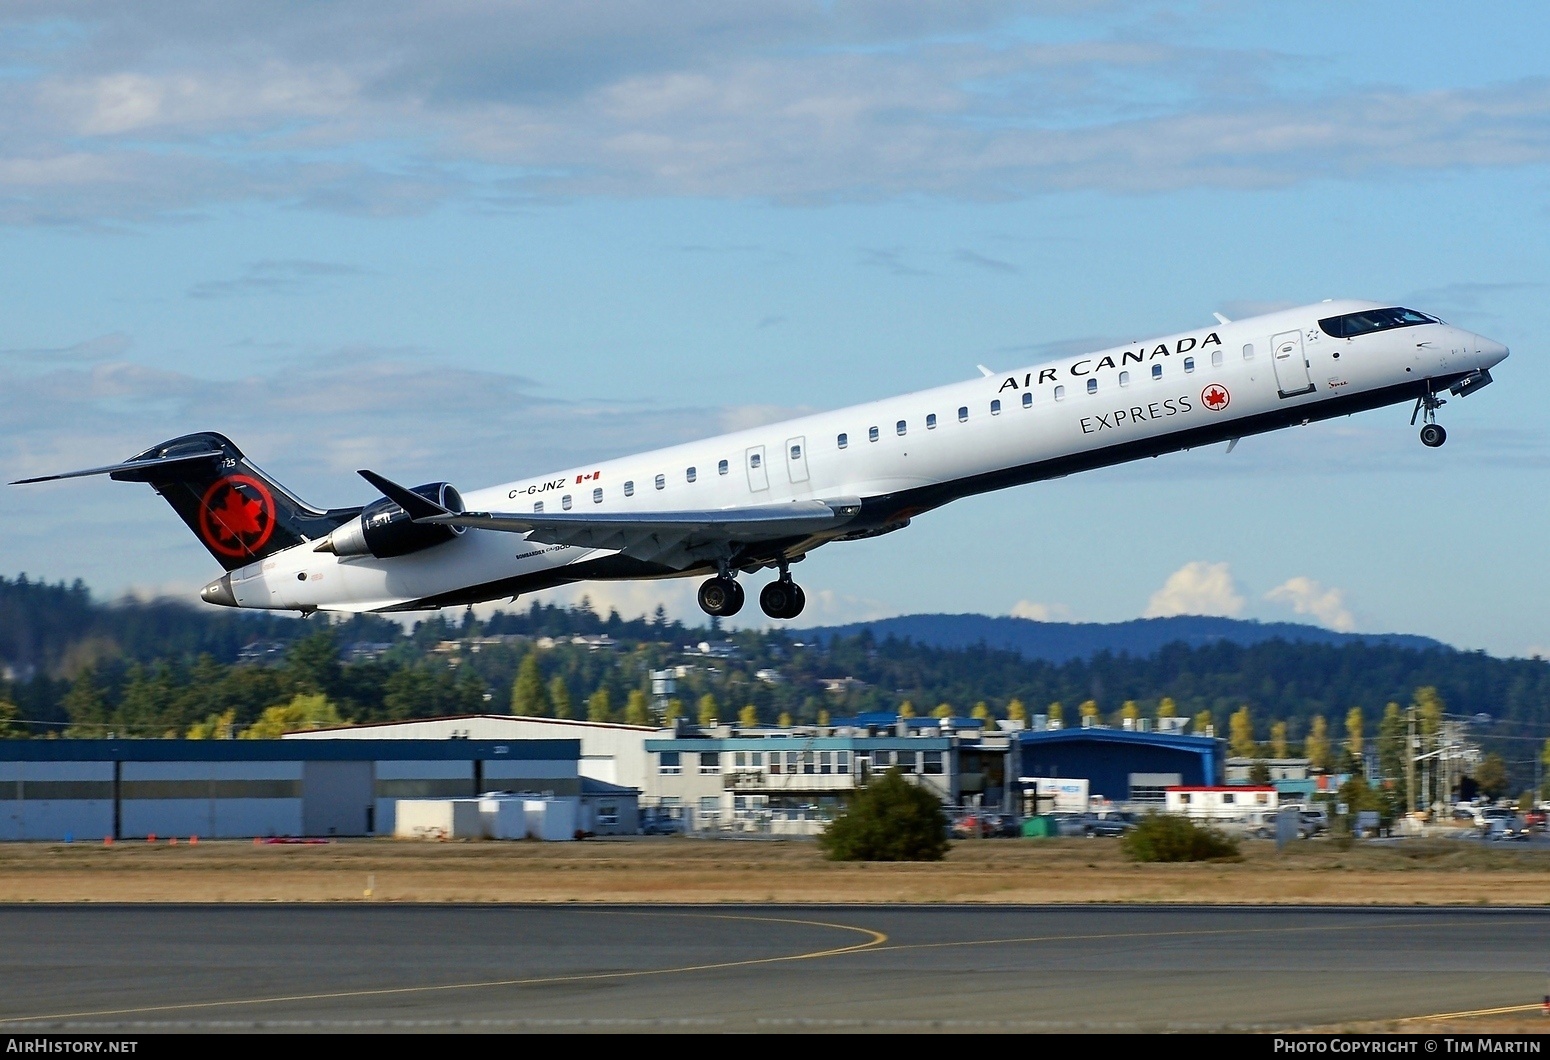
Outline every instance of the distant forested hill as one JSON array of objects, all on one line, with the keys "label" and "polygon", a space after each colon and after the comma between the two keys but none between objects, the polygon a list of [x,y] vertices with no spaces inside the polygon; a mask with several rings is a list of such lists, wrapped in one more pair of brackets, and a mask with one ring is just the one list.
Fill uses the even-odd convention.
[{"label": "distant forested hill", "polygon": [[1059,663],[1090,658],[1102,652],[1147,658],[1171,643],[1197,647],[1221,643],[1249,646],[1277,640],[1295,643],[1334,645],[1379,644],[1416,650],[1446,649],[1440,642],[1421,636],[1402,634],[1346,634],[1304,624],[1258,622],[1216,617],[1186,616],[1134,620],[1117,623],[1080,623],[1044,622],[1005,616],[996,617],[972,614],[926,614],[902,616],[811,631],[824,636],[853,637],[864,630],[880,641],[891,637],[933,647],[957,649],[981,646],[1013,652],[1025,658]]}]

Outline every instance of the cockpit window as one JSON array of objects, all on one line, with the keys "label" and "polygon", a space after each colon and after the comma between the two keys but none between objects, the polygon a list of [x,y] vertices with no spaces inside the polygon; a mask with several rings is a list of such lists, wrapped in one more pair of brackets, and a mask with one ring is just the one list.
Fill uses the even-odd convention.
[{"label": "cockpit window", "polygon": [[1418,325],[1441,323],[1438,319],[1417,311],[1403,308],[1386,308],[1321,319],[1319,323],[1322,330],[1332,337],[1352,337],[1366,333]]}]

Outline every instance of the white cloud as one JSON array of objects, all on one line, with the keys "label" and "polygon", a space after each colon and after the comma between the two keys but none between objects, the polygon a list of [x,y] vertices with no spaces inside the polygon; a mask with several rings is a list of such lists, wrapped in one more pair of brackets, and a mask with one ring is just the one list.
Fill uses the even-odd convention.
[{"label": "white cloud", "polygon": [[1025,600],[1020,600],[1011,609],[1010,616],[1041,622],[1071,621],[1072,617],[1071,609],[1063,604],[1048,604]]},{"label": "white cloud", "polygon": [[[1533,80],[1433,91],[1354,87],[1324,96],[1271,83],[1298,66],[1298,57],[1115,38],[1112,9],[1092,16],[1068,4],[1073,40],[1030,44],[1018,25],[1030,9],[1014,2],[819,5],[801,0],[753,0],[735,5],[618,3],[601,19],[586,4],[434,5],[348,0],[329,7],[265,8],[261,18],[234,5],[136,4],[23,5],[0,17],[0,60],[18,75],[0,81],[0,221],[73,224],[173,214],[219,202],[263,200],[368,214],[420,211],[449,198],[521,203],[536,195],[710,196],[813,203],[933,194],[973,199],[1009,198],[1073,189],[1146,192],[1185,187],[1263,187],[1388,170],[1527,165],[1550,160],[1550,82]],[[1001,272],[1015,265],[967,250],[957,260]]]},{"label": "white cloud", "polygon": [[1311,615],[1321,624],[1336,631],[1349,632],[1355,629],[1354,618],[1346,607],[1342,589],[1328,588],[1304,576],[1296,576],[1265,593],[1264,600],[1288,606],[1298,615]]},{"label": "white cloud", "polygon": [[1171,574],[1161,588],[1151,596],[1143,617],[1165,617],[1179,615],[1206,615],[1236,617],[1242,613],[1245,601],[1236,589],[1228,562],[1212,563],[1193,561]]}]

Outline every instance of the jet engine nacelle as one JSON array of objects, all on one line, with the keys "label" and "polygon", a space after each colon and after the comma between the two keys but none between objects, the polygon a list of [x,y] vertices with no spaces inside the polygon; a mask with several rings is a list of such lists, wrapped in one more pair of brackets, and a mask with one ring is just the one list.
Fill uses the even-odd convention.
[{"label": "jet engine nacelle", "polygon": [[[413,522],[408,513],[397,503],[385,498],[366,506],[359,515],[335,529],[315,546],[314,550],[330,552],[342,557],[370,555],[377,558],[390,558],[414,553],[449,541],[463,533],[463,528]],[[454,512],[465,511],[461,495],[446,481],[413,487],[412,492],[427,498]]]}]

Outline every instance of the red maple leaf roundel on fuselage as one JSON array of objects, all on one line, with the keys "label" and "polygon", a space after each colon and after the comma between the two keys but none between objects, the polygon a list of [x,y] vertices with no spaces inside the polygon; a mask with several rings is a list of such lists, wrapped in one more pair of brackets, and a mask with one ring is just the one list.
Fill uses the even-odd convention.
[{"label": "red maple leaf roundel on fuselage", "polygon": [[1230,402],[1230,395],[1225,387],[1214,384],[1203,389],[1201,396],[1202,404],[1208,409],[1214,411],[1220,411],[1226,408]]},{"label": "red maple leaf roundel on fuselage", "polygon": [[236,558],[253,557],[268,541],[274,530],[276,510],[272,494],[260,480],[244,475],[231,475],[215,481],[206,491],[201,501],[199,516],[200,536],[209,548],[219,555]]}]

